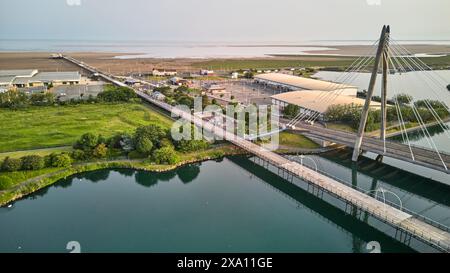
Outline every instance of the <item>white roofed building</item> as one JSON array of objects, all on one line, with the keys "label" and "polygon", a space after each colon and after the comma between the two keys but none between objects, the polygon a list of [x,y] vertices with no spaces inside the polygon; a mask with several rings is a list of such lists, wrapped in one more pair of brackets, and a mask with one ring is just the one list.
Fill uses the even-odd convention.
[{"label": "white roofed building", "polygon": [[[285,107],[290,104],[299,106],[300,110],[300,113],[304,113],[308,115],[319,114],[317,119],[323,119],[323,115],[331,105],[350,105],[363,106],[365,102],[365,99],[344,95],[340,95],[336,92],[330,93],[329,91],[311,90],[306,91],[294,91],[282,93],[271,96],[272,104],[278,105],[281,111]],[[370,107],[376,109],[381,107],[380,103],[371,101]]]},{"label": "white roofed building", "polygon": [[314,79],[295,76],[286,74],[278,73],[268,73],[264,74],[255,75],[254,78],[256,83],[267,85],[277,88],[284,92],[289,91],[313,90],[324,91],[332,91],[339,90],[340,95],[352,96],[356,97],[358,88],[347,84],[337,83]]}]

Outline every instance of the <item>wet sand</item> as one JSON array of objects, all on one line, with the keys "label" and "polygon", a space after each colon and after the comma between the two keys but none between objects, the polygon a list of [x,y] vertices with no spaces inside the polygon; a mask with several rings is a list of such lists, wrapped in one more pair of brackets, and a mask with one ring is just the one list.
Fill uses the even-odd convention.
[{"label": "wet sand", "polygon": [[[113,57],[120,55],[128,55],[123,53],[80,52],[66,52],[65,54],[69,55],[104,71],[120,75],[125,75],[131,72],[150,72],[153,68],[175,69],[181,72],[186,71],[196,71],[200,68],[198,64],[212,59],[197,59],[187,58],[167,59],[147,58],[125,59],[118,59]],[[51,52],[0,52],[0,70],[13,69],[27,69],[34,68],[43,71],[74,71],[79,70],[79,68],[63,60],[58,60],[50,59]],[[350,45],[346,46],[333,46],[336,50],[309,51],[310,54],[324,54],[359,55],[367,52],[368,46],[356,45]],[[406,45],[405,47],[413,53],[426,53],[431,54],[446,53],[450,54],[450,45]],[[326,57],[331,61],[340,59],[342,57],[336,56],[323,57],[325,56],[315,57],[312,55],[296,56],[290,55],[288,56],[267,57],[273,60],[279,59],[284,60],[289,59],[311,61],[316,59],[324,61]],[[249,58],[252,59],[263,59],[267,60],[267,58]]]},{"label": "wet sand", "polygon": [[[359,55],[357,56],[363,55],[367,53],[371,46],[363,45],[343,45],[339,46],[328,46],[338,50],[325,50],[309,51],[305,51],[306,53],[311,54],[335,54],[351,56]],[[404,47],[410,52],[414,54],[423,54],[421,53],[430,54],[450,54],[450,45],[430,45],[412,44],[410,45],[401,45]]]}]

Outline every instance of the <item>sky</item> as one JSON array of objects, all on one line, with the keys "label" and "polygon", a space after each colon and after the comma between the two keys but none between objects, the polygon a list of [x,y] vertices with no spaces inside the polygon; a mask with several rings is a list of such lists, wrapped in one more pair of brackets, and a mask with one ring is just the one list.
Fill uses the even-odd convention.
[{"label": "sky", "polygon": [[0,39],[58,39],[81,40],[140,40],[163,41],[232,41],[289,42],[320,40],[377,40],[382,24],[390,24],[393,37],[398,40],[450,40],[450,1],[446,0],[0,0]]}]

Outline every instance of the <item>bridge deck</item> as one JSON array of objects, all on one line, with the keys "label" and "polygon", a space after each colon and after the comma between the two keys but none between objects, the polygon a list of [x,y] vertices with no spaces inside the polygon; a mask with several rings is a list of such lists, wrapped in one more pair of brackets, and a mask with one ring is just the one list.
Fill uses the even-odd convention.
[{"label": "bridge deck", "polygon": [[279,168],[289,172],[302,179],[316,185],[322,189],[355,206],[371,214],[377,218],[399,228],[403,229],[420,240],[430,243],[446,251],[450,251],[450,233],[439,229],[416,218],[412,215],[384,203],[370,196],[337,181],[332,178],[316,172],[309,168],[270,151],[260,146],[235,135],[225,130],[221,127],[214,125],[190,114],[177,109],[165,103],[153,99],[141,92],[136,91],[140,97],[169,111],[178,115],[184,119],[188,120],[201,127],[223,138],[239,147]]},{"label": "bridge deck", "polygon": [[[391,141],[386,141],[386,153],[384,150],[384,144],[382,140],[371,137],[366,137],[363,139],[362,148],[363,150],[372,152],[394,158],[430,168],[441,171],[446,173],[450,173],[450,155],[444,152],[440,152],[443,161],[444,161],[446,168],[435,151],[429,150],[425,148],[414,146],[410,146],[414,156],[413,160],[410,149],[408,145]],[[356,135],[351,133],[302,124],[300,127],[307,130],[306,132],[302,131],[305,136],[311,137],[346,145],[352,148],[356,139]]]}]

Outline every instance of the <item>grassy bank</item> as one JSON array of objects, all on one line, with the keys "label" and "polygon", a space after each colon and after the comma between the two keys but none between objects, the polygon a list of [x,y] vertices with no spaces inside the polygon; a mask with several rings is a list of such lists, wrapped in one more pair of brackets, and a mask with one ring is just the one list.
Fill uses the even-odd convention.
[{"label": "grassy bank", "polygon": [[280,146],[285,147],[293,148],[297,149],[301,148],[302,149],[315,149],[320,147],[319,145],[308,138],[302,135],[285,131],[279,134],[279,142]]},{"label": "grassy bank", "polygon": [[25,171],[5,173],[0,173],[0,181],[8,178],[13,181],[8,188],[0,192],[0,206],[4,205],[50,185],[62,179],[75,174],[102,169],[115,168],[124,168],[157,172],[169,171],[186,164],[208,160],[221,158],[230,155],[243,154],[243,151],[229,144],[211,148],[206,150],[183,154],[179,153],[180,159],[178,163],[170,165],[160,165],[154,164],[145,160],[122,160],[102,161],[87,163],[76,164],[68,168],[50,168],[37,171]]},{"label": "grassy bank", "polygon": [[237,59],[216,59],[195,63],[192,65],[199,68],[204,67],[215,70],[228,70],[251,69],[278,69],[296,67],[344,67],[349,65],[356,59],[352,57],[308,56],[303,57],[289,58],[246,59],[239,60]]},{"label": "grassy bank", "polygon": [[[258,69],[262,70],[269,69],[279,69],[297,67],[321,67],[331,69],[339,69],[341,70],[346,68],[356,60],[356,57],[346,56],[307,55],[309,56],[293,55],[291,56],[274,56],[277,58],[243,59],[242,60],[236,59],[215,59],[198,62],[191,64],[195,68],[207,68],[222,71],[227,71],[243,69]],[[450,55],[446,56],[438,57],[425,57],[419,58],[429,66],[435,69],[447,69],[450,65]]]},{"label": "grassy bank", "polygon": [[137,127],[143,125],[156,124],[168,128],[172,125],[172,120],[161,114],[151,110],[142,104],[132,103],[109,104],[97,103],[95,104],[87,104],[68,106],[30,107],[25,109],[19,110],[0,109],[0,153],[12,151],[45,148],[59,146],[72,145],[82,134],[87,133],[101,134],[107,137],[119,132],[131,132]]}]

